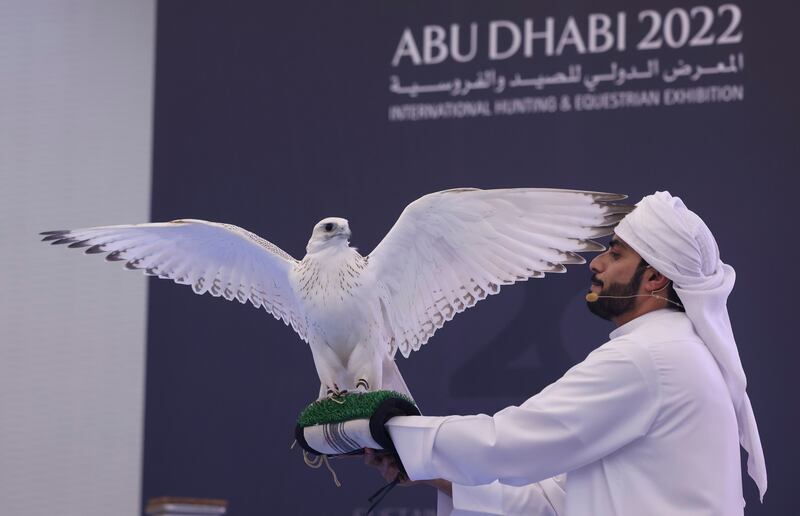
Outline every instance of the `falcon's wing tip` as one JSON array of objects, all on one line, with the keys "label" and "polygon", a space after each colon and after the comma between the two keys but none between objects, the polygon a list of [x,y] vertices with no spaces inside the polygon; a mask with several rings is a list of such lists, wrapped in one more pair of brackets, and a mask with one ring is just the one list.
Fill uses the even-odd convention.
[{"label": "falcon's wing tip", "polygon": [[50,242],[51,245],[55,245],[70,244],[69,247],[79,247],[79,244],[83,242],[77,237],[73,236],[72,232],[68,230],[61,232],[55,232],[40,233],[46,235],[40,240],[43,242]]},{"label": "falcon's wing tip", "polygon": [[62,244],[69,243],[70,240],[74,242],[75,240],[72,236],[71,238],[72,230],[54,230],[41,232],[38,235],[43,237],[39,241],[45,242],[49,242],[52,244]]},{"label": "falcon's wing tip", "polygon": [[594,200],[601,202],[605,204],[610,202],[624,200],[630,197],[626,194],[606,192],[586,192],[593,197]]},{"label": "falcon's wing tip", "polygon": [[635,209],[635,205],[629,204],[621,204],[613,202],[608,202],[602,201],[598,203],[604,207],[604,213],[609,214],[627,214],[631,212]]},{"label": "falcon's wing tip", "polygon": [[578,265],[585,264],[587,260],[582,256],[573,251],[564,251],[565,258],[558,262],[562,264]]},{"label": "falcon's wing tip", "polygon": [[606,250],[606,246],[592,239],[579,239],[578,241],[579,247],[572,252],[601,252]]},{"label": "falcon's wing tip", "polygon": [[107,252],[107,249],[101,244],[96,244],[98,245],[93,245],[87,248],[84,252],[86,254],[101,254]]},{"label": "falcon's wing tip", "polygon": [[105,257],[105,260],[111,262],[120,261],[124,261],[127,259],[119,256],[125,252],[122,250],[116,250],[111,252]]},{"label": "falcon's wing tip", "polygon": [[83,240],[77,240],[72,243],[71,243],[67,246],[70,248],[77,248],[88,247],[92,244],[87,243],[87,242],[92,239],[87,239]]},{"label": "falcon's wing tip", "polygon": [[[536,187],[484,189],[468,187],[456,188],[434,192],[438,194],[467,193],[481,192],[491,195],[516,195],[549,193],[558,194],[573,194],[577,196],[588,196],[596,203],[605,207],[611,207],[616,210],[622,210],[626,209],[628,205],[620,204],[613,204],[617,201],[622,201],[629,198],[628,194],[587,190],[563,188],[536,188]],[[632,210],[633,206],[628,209]]]},{"label": "falcon's wing tip", "polygon": [[482,189],[473,187],[458,187],[444,190],[432,193],[445,194],[460,193],[467,192],[482,191]]}]

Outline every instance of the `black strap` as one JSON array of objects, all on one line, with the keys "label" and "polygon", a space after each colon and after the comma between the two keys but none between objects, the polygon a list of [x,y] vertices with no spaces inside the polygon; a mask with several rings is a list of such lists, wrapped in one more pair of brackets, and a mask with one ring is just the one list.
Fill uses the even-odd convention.
[{"label": "black strap", "polygon": [[369,516],[372,512],[380,503],[391,490],[400,483],[401,474],[398,474],[396,478],[392,481],[383,486],[376,492],[367,499],[371,504],[366,513],[366,516]]},{"label": "black strap", "polygon": [[385,425],[391,418],[398,416],[420,415],[419,409],[413,404],[401,398],[386,398],[377,408],[370,419],[369,425],[371,434],[373,438],[385,451],[389,453],[395,458],[400,470],[400,475],[404,478],[408,478],[405,468],[386,428]]},{"label": "black strap", "polygon": [[396,453],[395,447],[388,432],[384,425],[392,418],[398,416],[403,416],[420,415],[419,409],[413,404],[401,398],[386,398],[376,409],[370,419],[369,426],[372,437],[382,448]]},{"label": "black strap", "polygon": [[295,439],[300,446],[305,450],[315,455],[323,455],[317,451],[310,447],[305,438],[304,433],[304,428],[299,425],[295,425]]}]

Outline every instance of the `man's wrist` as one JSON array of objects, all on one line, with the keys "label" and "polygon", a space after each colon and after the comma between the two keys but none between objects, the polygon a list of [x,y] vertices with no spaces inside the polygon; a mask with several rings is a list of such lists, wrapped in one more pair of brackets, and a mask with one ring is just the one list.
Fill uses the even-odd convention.
[{"label": "man's wrist", "polygon": [[423,482],[437,489],[452,498],[452,482],[442,479],[431,479],[423,481]]}]

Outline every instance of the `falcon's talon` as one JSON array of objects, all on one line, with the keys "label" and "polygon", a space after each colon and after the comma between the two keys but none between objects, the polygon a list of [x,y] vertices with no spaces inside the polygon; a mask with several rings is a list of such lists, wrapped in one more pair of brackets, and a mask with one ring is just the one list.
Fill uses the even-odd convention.
[{"label": "falcon's talon", "polygon": [[327,399],[339,404],[344,404],[345,401],[341,399],[347,394],[348,394],[348,390],[339,390],[338,384],[337,386],[335,383],[333,388],[328,388],[326,392],[327,396]]},{"label": "falcon's talon", "polygon": [[365,379],[361,379],[360,378],[356,384],[356,390],[358,390],[362,387],[364,392],[369,392],[370,390],[369,382]]}]

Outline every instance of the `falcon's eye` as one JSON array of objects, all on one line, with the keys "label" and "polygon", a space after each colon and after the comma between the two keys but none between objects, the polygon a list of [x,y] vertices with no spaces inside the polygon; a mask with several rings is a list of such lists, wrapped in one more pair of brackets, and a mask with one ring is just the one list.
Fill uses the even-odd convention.
[{"label": "falcon's eye", "polygon": [[334,224],[332,223],[326,223],[324,227],[325,231],[328,232],[332,231],[334,226]]}]

